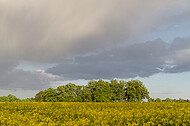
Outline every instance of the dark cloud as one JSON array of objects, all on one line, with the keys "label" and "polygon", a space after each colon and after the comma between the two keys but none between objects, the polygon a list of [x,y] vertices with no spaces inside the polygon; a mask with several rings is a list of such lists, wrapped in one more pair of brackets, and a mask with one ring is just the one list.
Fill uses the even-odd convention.
[{"label": "dark cloud", "polygon": [[179,37],[174,39],[172,44],[170,45],[170,49],[174,51],[179,50],[189,49],[190,47],[190,38],[184,37],[185,38]]},{"label": "dark cloud", "polygon": [[11,90],[12,89],[16,89],[33,90],[40,90],[45,89],[52,84],[53,84],[53,82],[61,78],[58,78],[60,77],[54,75],[45,73],[45,71],[41,70],[35,70],[25,71],[21,69],[15,69],[11,71],[3,74],[2,73],[0,79],[1,89]]},{"label": "dark cloud", "polygon": [[8,59],[4,58],[1,58],[0,63],[0,75],[5,74],[3,73],[7,73],[11,71],[13,70],[11,69],[13,69],[19,64],[18,61]]},{"label": "dark cloud", "polygon": [[[31,71],[26,71],[16,68],[20,61],[35,62],[45,64],[54,63],[59,65],[48,70],[47,71],[56,75],[60,75],[64,78],[59,78],[60,80],[65,79],[82,79],[111,78],[115,77],[122,78],[136,77],[137,76],[146,77],[158,73],[162,70],[169,72],[179,69],[184,72],[190,61],[185,57],[189,56],[188,39],[182,38],[178,38],[170,45],[159,39],[154,41],[139,43],[132,41],[133,39],[153,31],[160,26],[175,22],[188,19],[190,1],[186,0],[177,1],[169,0],[162,1],[142,0],[143,1],[135,0],[101,0],[103,1],[75,0],[72,1],[60,0],[41,1],[37,0],[24,0],[10,1],[2,0],[0,3],[0,60],[0,87],[5,89],[12,88],[35,89],[41,88],[58,79],[50,77],[54,75],[43,72]],[[181,44],[177,41],[183,41]]]},{"label": "dark cloud", "polygon": [[[101,2],[84,0],[78,1],[76,0],[72,1],[60,0],[47,2],[36,0],[18,0],[17,2],[11,1],[3,1],[0,5],[0,13],[1,17],[0,24],[1,29],[0,32],[0,44],[1,42],[0,53],[3,55],[8,55],[18,60],[27,60],[37,62],[57,62],[69,56],[87,53],[110,46],[118,45],[122,45],[122,43],[133,43],[126,40],[128,40],[147,33],[160,26],[172,22],[168,19],[179,19],[178,17],[185,14],[189,11],[188,5],[189,1],[185,0],[179,1],[168,0],[164,1],[155,1],[145,0],[141,1],[135,0],[132,1],[128,0],[125,1],[121,0],[102,0]],[[178,9],[182,8],[185,11],[176,11]]]},{"label": "dark cloud", "polygon": [[[179,73],[189,71],[190,65],[190,61],[188,57],[190,56],[190,48],[189,44],[190,38],[183,38],[179,39],[175,39],[171,44],[164,42],[160,39],[143,43],[140,43],[122,47],[114,48],[110,50],[104,51],[99,53],[86,56],[78,56],[70,63],[66,63],[60,64],[55,67],[49,69],[47,72],[62,76],[68,79],[97,79],[101,78],[105,79],[118,78],[124,78],[122,79],[137,77],[148,77],[154,74],[162,72],[171,73]],[[184,43],[180,46],[174,47],[179,44]]]}]

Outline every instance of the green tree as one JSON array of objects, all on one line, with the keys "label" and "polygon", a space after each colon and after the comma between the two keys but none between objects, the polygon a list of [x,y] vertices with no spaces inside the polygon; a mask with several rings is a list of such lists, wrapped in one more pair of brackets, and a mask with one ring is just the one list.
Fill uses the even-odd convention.
[{"label": "green tree", "polygon": [[35,96],[35,101],[38,102],[42,102],[42,98],[43,98],[44,91],[42,91],[38,92]]},{"label": "green tree", "polygon": [[167,99],[166,97],[165,102],[172,102],[172,99],[168,98]]},{"label": "green tree", "polygon": [[111,101],[119,101],[119,102],[123,101],[125,94],[124,89],[124,85],[123,81],[118,82],[117,80],[111,80],[110,86],[111,90]]},{"label": "green tree", "polygon": [[67,97],[68,95],[67,94],[65,85],[64,85],[57,87],[57,98],[59,102],[66,102],[67,101]]},{"label": "green tree", "polygon": [[58,102],[57,97],[57,90],[52,88],[49,88],[43,92],[43,94],[42,101],[47,102]]},{"label": "green tree", "polygon": [[70,83],[69,84],[61,86],[60,85],[57,89],[57,95],[58,101],[65,102],[82,102],[82,86],[78,86],[74,84]]},{"label": "green tree", "polygon": [[188,100],[187,98],[186,102],[190,102],[189,98]]},{"label": "green tree", "polygon": [[83,86],[81,91],[82,93],[81,92],[81,97],[83,102],[92,102],[93,101],[92,98],[92,92],[89,86],[87,85],[88,86]]},{"label": "green tree", "polygon": [[148,102],[154,102],[156,101],[152,98],[150,98],[149,97]]},{"label": "green tree", "polygon": [[8,102],[8,97],[6,96],[1,96],[0,98],[0,102]]},{"label": "green tree", "polygon": [[147,98],[148,99],[150,98],[148,90],[146,88],[141,81],[137,80],[131,80],[133,81],[124,82],[125,84],[125,97],[128,102],[141,102],[142,100]]},{"label": "green tree", "polygon": [[82,94],[83,93],[82,90],[83,86],[80,86],[76,85],[76,91],[75,89],[76,96],[75,101],[78,102],[82,102],[83,101]]},{"label": "green tree", "polygon": [[88,84],[89,87],[92,93],[92,100],[95,102],[109,102],[111,99],[111,92],[110,83],[102,80],[101,79],[97,81],[90,81]]},{"label": "green tree", "polygon": [[25,98],[27,99],[22,99],[21,102],[34,102],[35,100],[35,98]]},{"label": "green tree", "polygon": [[9,94],[7,98],[8,101],[11,102],[20,102],[21,100],[15,96],[10,94]]},{"label": "green tree", "polygon": [[157,102],[161,102],[163,101],[159,98],[158,98],[154,101]]},{"label": "green tree", "polygon": [[[111,82],[104,81],[100,79],[101,80],[96,81],[92,81],[94,80],[88,82],[88,85],[84,86],[81,86],[70,83],[66,85],[64,85],[57,87],[57,89],[50,88],[46,90],[38,92],[35,97],[35,101],[55,102],[103,102],[107,102],[114,101],[119,102],[123,101],[136,102],[140,102],[145,98],[149,99],[149,93],[148,91],[141,81],[137,80],[127,81],[129,82],[123,81],[111,80]],[[1,99],[4,100],[1,97],[0,101]]]},{"label": "green tree", "polygon": [[184,102],[185,100],[181,98],[180,97],[178,101],[180,102]]},{"label": "green tree", "polygon": [[78,87],[74,84],[70,83],[66,85],[65,86],[66,98],[65,96],[66,100],[66,101],[71,102],[72,102],[76,101],[77,97],[77,92],[76,94],[77,88]]},{"label": "green tree", "polygon": [[20,102],[22,100],[13,95],[9,94],[8,96],[1,96],[0,98],[0,102]]}]

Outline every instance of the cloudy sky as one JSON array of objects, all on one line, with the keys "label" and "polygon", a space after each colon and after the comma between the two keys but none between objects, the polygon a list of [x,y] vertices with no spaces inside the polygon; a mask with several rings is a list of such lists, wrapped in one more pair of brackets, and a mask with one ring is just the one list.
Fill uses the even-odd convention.
[{"label": "cloudy sky", "polygon": [[0,96],[11,94],[15,95],[20,98],[33,97],[38,91],[64,84],[71,82],[82,85],[87,84],[88,80],[95,80],[100,79],[109,80],[115,78],[125,80],[138,79],[144,82],[145,86],[149,89],[151,97],[156,98],[158,97],[163,98],[181,98],[190,99],[190,11],[190,0],[103,0],[99,1],[95,0],[19,0],[0,0],[0,92]]}]

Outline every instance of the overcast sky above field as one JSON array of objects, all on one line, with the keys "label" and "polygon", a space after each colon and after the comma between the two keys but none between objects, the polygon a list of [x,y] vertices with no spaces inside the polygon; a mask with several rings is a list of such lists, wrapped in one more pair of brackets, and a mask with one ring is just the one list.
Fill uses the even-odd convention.
[{"label": "overcast sky above field", "polygon": [[38,91],[64,84],[68,82],[73,82],[77,84],[87,84],[88,80],[99,79],[109,80],[113,78],[125,80],[138,79],[144,82],[145,86],[149,89],[151,97],[155,98],[158,97],[164,98],[168,97],[173,98],[181,98],[190,99],[190,5],[190,0],[103,0],[99,1],[95,0],[19,0],[0,0],[0,96],[11,94],[15,95],[20,98],[33,97]]}]

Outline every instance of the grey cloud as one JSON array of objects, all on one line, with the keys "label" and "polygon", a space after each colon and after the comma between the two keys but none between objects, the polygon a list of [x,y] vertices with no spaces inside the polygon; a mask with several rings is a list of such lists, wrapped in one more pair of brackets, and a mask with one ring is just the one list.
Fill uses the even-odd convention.
[{"label": "grey cloud", "polygon": [[182,50],[186,49],[189,49],[190,47],[190,38],[186,37],[188,38],[177,37],[179,38],[174,39],[172,45],[171,43],[170,49],[174,51],[184,49]]},{"label": "grey cloud", "polygon": [[169,61],[168,65],[172,67],[166,68],[165,72],[172,73],[178,73],[185,72],[190,70],[190,58],[189,60],[190,54],[190,39],[189,37],[187,38],[176,38],[170,46],[170,55],[169,53],[168,58]]},{"label": "grey cloud", "polygon": [[[79,1],[75,0],[71,1],[61,0],[54,1],[24,0],[17,0],[17,2],[11,1],[2,1],[0,5],[0,12],[1,16],[0,25],[1,28],[0,33],[0,41],[1,45],[0,50],[0,54],[9,55],[19,60],[26,60],[40,62],[57,62],[65,58],[74,54],[86,53],[97,50],[99,48],[104,48],[108,46],[119,45],[124,42],[128,43],[127,40],[150,31],[161,25],[169,23],[168,21],[171,17],[176,18],[190,10],[183,8],[188,8],[189,2],[188,0],[175,1],[171,0],[161,1],[155,1],[145,0],[141,1],[135,0],[125,0],[127,1],[119,0],[104,0],[100,2],[84,0]],[[181,8],[185,9],[181,12],[175,10]],[[170,14],[175,11],[175,15]]]},{"label": "grey cloud", "polygon": [[[94,78],[106,78],[119,77],[123,78],[139,76],[148,76],[160,72],[158,68],[162,68],[165,64],[166,59],[171,60],[174,66],[181,64],[187,66],[189,62],[184,59],[180,61],[186,61],[186,64],[177,62],[180,56],[177,56],[179,50],[181,56],[185,56],[189,55],[187,48],[188,41],[181,47],[172,45],[173,51],[167,51],[167,44],[158,39],[158,40],[143,43],[131,42],[129,40],[150,32],[160,26],[170,23],[171,20],[178,19],[182,20],[187,19],[189,10],[190,0],[184,0],[177,1],[169,0],[162,1],[142,0],[143,1],[135,0],[102,0],[101,2],[97,1],[81,0],[72,0],[68,1],[64,0],[52,0],[48,1],[32,0],[17,0],[16,2],[13,0],[8,1],[2,0],[0,2],[0,57],[0,83],[2,88],[13,88],[22,87],[25,89],[36,89],[44,86],[54,80],[50,77],[37,72],[25,71],[16,69],[20,60],[31,62],[54,63],[60,64],[56,67],[49,69],[48,72],[60,75],[66,78],[76,79],[81,78],[89,79]],[[105,49],[113,47],[115,48],[113,49],[105,51]],[[181,9],[182,11],[177,11]],[[69,57],[74,57],[73,59]]]},{"label": "grey cloud", "polygon": [[[175,39],[171,44],[164,42],[160,39],[155,40],[142,43],[135,44],[122,47],[115,48],[99,53],[86,56],[79,56],[74,59],[73,62],[60,64],[55,67],[48,69],[47,72],[62,76],[68,79],[97,79],[101,78],[105,79],[118,78],[122,78],[124,79],[129,78],[133,78],[138,76],[141,77],[148,77],[154,74],[162,72],[169,73],[179,73],[184,72],[190,70],[190,61],[188,57],[190,56],[190,49],[188,41],[190,38],[183,38],[179,39]],[[179,48],[173,48],[180,43],[184,43],[180,46],[176,46]]]},{"label": "grey cloud", "polygon": [[190,64],[185,64],[187,65],[177,65],[173,67],[169,68],[166,68],[164,72],[167,73],[180,73],[190,71]]},{"label": "grey cloud", "polygon": [[5,73],[1,75],[0,80],[1,89],[11,90],[14,89],[34,90],[41,90],[46,88],[52,84],[55,81],[61,78],[58,77],[60,76],[57,76],[50,74],[45,73],[45,71],[41,70],[25,71],[21,69],[15,69],[11,71],[5,74]]},{"label": "grey cloud", "polygon": [[167,54],[166,48],[167,46],[168,45],[159,39],[158,40],[142,43],[132,45],[118,48],[111,49],[111,50],[99,53],[100,54],[85,56],[80,56],[76,57],[74,61],[70,63],[60,64],[55,67],[51,68],[46,72],[49,72],[55,74],[60,75],[67,78],[74,79],[95,79],[102,78],[106,79],[117,78],[129,78],[138,76],[142,77],[146,77],[160,72],[157,68],[162,67],[165,61],[163,57]]},{"label": "grey cloud", "polygon": [[18,61],[8,59],[4,58],[1,57],[0,62],[0,75],[6,73],[10,71],[12,71],[12,69],[13,69],[19,64]]}]

